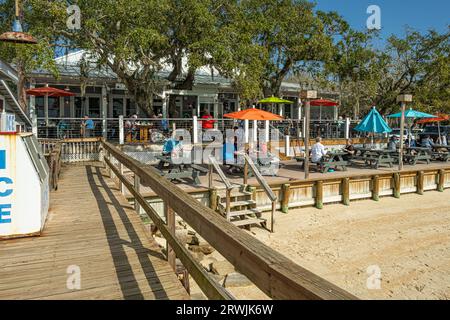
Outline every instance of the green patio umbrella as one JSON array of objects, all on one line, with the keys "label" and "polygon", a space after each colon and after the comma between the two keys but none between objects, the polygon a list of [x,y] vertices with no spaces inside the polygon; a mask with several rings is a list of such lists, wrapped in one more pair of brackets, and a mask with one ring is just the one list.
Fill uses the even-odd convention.
[{"label": "green patio umbrella", "polygon": [[294,102],[287,100],[286,100],[272,96],[273,97],[266,98],[259,101],[258,100],[258,104],[272,104],[272,110],[270,111],[274,112],[273,107],[276,103],[277,105],[284,104],[293,104]]}]

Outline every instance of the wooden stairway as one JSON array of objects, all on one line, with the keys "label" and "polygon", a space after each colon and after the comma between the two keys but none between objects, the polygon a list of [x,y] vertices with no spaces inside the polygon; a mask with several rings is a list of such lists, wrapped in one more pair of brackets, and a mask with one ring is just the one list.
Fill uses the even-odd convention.
[{"label": "wooden stairway", "polygon": [[[262,211],[257,208],[255,199],[253,199],[253,193],[246,190],[246,186],[242,185],[236,185],[228,192],[225,190],[218,190],[217,195],[217,211],[233,224],[239,227],[243,227],[249,229],[252,225],[261,224],[262,227],[267,228],[267,220],[262,217]],[[229,195],[229,212],[227,212],[227,192]]]}]

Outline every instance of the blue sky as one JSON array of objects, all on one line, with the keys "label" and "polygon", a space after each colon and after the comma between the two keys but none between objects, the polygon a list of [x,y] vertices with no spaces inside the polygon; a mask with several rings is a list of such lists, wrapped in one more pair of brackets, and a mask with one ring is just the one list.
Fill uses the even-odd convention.
[{"label": "blue sky", "polygon": [[392,34],[395,34],[400,36],[404,35],[405,27],[408,26],[423,32],[433,28],[443,33],[450,22],[450,0],[315,0],[318,9],[325,11],[336,11],[346,19],[354,29],[361,30],[366,29],[366,22],[369,16],[366,12],[369,5],[378,5],[381,10],[381,35],[384,40]]}]

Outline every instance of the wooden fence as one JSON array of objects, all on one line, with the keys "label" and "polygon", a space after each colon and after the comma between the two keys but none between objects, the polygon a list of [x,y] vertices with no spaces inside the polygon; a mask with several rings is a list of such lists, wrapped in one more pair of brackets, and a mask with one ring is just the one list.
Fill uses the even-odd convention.
[{"label": "wooden fence", "polygon": [[[450,187],[450,164],[446,164],[442,167],[431,167],[425,170],[414,170],[398,172],[373,174],[355,174],[340,178],[319,178],[306,180],[294,181],[284,184],[271,184],[272,189],[280,201],[277,206],[285,212],[290,208],[295,208],[309,206],[315,206],[320,209],[326,204],[335,203],[341,203],[348,205],[355,200],[372,199],[376,201],[385,196],[393,196],[399,199],[402,194],[413,193],[422,194],[426,191],[436,190],[441,192]],[[261,209],[269,211],[272,207],[271,199],[267,197],[264,190],[255,183],[257,206]]]},{"label": "wooden fence", "polygon": [[[134,197],[137,210],[143,209],[154,222],[168,242],[168,259],[174,268],[175,256],[179,259],[209,299],[228,299],[232,298],[227,291],[216,283],[190,254],[182,243],[175,237],[175,213],[180,216],[212,246],[241,272],[247,276],[254,284],[269,296],[275,299],[356,299],[356,297],[296,264],[287,258],[230,223],[211,209],[207,207],[167,180],[161,177],[153,167],[145,165],[131,158],[109,143],[102,142],[102,146],[105,152],[103,159],[107,168],[121,180],[121,190],[128,189]],[[164,202],[165,220],[163,220],[141,195],[139,190],[142,182],[148,185]],[[134,184],[128,181],[123,175],[125,169],[130,170],[134,175]]]}]

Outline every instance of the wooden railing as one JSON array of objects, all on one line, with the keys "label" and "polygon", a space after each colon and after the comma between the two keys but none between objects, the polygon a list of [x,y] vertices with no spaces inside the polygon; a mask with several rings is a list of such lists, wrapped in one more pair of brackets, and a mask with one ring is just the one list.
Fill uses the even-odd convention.
[{"label": "wooden railing", "polygon": [[62,160],[62,145],[60,141],[56,140],[39,140],[42,150],[47,162],[49,169],[49,190],[58,190],[58,183],[61,170]]},{"label": "wooden railing", "polygon": [[[296,264],[287,258],[227,221],[211,209],[205,206],[178,187],[159,175],[153,167],[141,163],[126,155],[113,145],[106,142],[102,142],[105,166],[119,178],[123,186],[130,191],[139,207],[136,209],[143,209],[150,217],[166,239],[169,246],[168,251],[168,260],[174,268],[176,256],[179,259],[209,299],[231,299],[232,297],[228,292],[212,279],[186,249],[184,245],[175,237],[175,213],[180,216],[212,246],[241,272],[245,275],[259,288],[270,297],[277,299],[328,299],[332,300],[343,299],[356,299],[356,297]],[[139,189],[142,182],[148,185],[164,202],[166,220],[164,221],[142,196]],[[134,184],[128,181],[122,174],[124,167],[134,173]],[[119,169],[113,164],[113,159],[119,163]]]},{"label": "wooden railing", "polygon": [[244,176],[244,184],[247,184],[248,174],[248,166],[252,170],[259,184],[263,189],[272,204],[271,217],[271,232],[274,233],[274,215],[276,208],[276,204],[278,199],[271,188],[258,169],[248,154],[244,152],[240,154],[244,157],[245,161]]},{"label": "wooden railing", "polygon": [[209,190],[213,190],[213,171],[215,170],[225,185],[226,189],[226,219],[231,222],[231,215],[230,217],[231,209],[231,195],[233,187],[233,186],[220,167],[215,157],[210,155],[209,160],[210,160],[209,167],[209,171],[208,175],[209,181]]},{"label": "wooden railing", "polygon": [[62,140],[62,158],[63,162],[69,163],[91,161],[96,161],[100,160],[100,150],[101,138],[82,138],[80,139],[68,139]]}]

